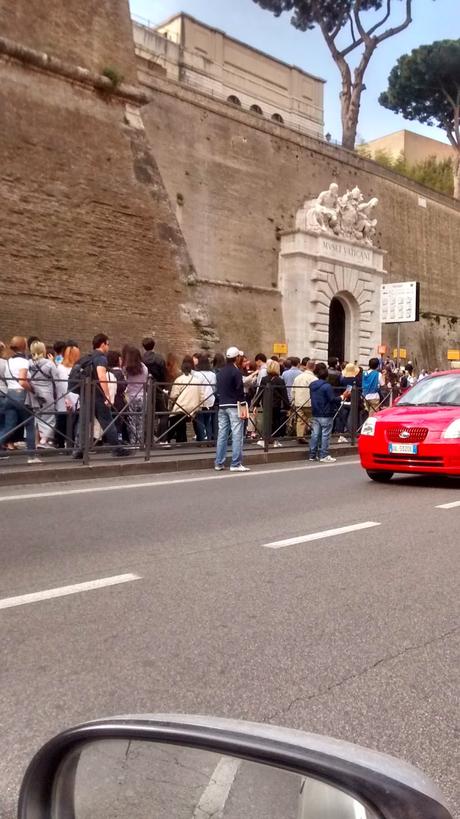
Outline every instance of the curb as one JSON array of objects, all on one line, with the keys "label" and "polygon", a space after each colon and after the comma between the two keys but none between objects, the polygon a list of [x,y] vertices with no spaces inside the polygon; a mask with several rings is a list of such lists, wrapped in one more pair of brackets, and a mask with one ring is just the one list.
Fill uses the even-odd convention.
[{"label": "curb", "polygon": [[[130,461],[110,459],[98,462],[85,466],[79,463],[56,465],[26,466],[7,469],[0,473],[0,486],[12,486],[75,481],[102,478],[120,478],[132,475],[144,475],[181,472],[202,469],[211,469],[214,464],[214,454],[173,454],[159,458],[154,457],[149,463],[139,459]],[[286,462],[306,460],[306,447],[294,447],[266,452],[245,450],[244,463],[250,465],[276,464]],[[357,454],[357,446],[343,445],[329,448],[331,453],[335,458]]]}]

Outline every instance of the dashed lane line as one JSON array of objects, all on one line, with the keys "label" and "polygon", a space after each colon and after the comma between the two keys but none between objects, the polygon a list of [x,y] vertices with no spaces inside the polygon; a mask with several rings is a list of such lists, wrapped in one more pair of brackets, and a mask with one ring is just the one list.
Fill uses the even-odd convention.
[{"label": "dashed lane line", "polygon": [[142,579],[139,575],[130,573],[126,574],[101,578],[90,581],[59,587],[8,598],[0,599],[0,609],[5,609],[69,595],[134,581]]},{"label": "dashed lane line", "polygon": [[337,528],[316,532],[301,536],[286,539],[263,544],[263,548],[278,549],[294,545],[313,541],[342,535],[357,531],[380,526],[381,522],[367,521]]}]

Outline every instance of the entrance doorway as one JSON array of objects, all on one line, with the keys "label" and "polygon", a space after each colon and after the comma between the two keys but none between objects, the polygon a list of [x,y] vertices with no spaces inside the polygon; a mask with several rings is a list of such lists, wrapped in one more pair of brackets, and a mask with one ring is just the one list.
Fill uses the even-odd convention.
[{"label": "entrance doorway", "polygon": [[346,315],[344,307],[340,299],[335,296],[331,301],[329,313],[329,327],[328,350],[328,357],[337,357],[342,363],[345,359],[345,342],[346,320]]}]

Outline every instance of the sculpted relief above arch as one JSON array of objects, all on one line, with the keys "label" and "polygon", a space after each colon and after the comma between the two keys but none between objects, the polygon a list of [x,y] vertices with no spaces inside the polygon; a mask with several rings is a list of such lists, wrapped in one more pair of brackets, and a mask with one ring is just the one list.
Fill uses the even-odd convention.
[{"label": "sculpted relief above arch", "polygon": [[367,202],[358,187],[346,191],[344,195],[340,196],[338,183],[331,183],[328,189],[321,192],[316,199],[305,201],[303,206],[297,211],[295,229],[317,233],[321,233],[351,240],[372,247],[377,225],[375,211],[378,204],[378,199],[374,197]]}]

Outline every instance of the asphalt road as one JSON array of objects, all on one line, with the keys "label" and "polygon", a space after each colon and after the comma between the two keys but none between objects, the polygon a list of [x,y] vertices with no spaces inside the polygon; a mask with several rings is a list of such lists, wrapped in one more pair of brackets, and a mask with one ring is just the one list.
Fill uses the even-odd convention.
[{"label": "asphalt road", "polygon": [[[18,784],[28,759],[41,743],[65,727],[89,719],[123,713],[172,712],[206,713],[269,722],[339,737],[399,756],[425,770],[441,787],[455,816],[460,816],[458,702],[460,625],[459,608],[460,507],[436,508],[460,500],[460,483],[400,477],[388,485],[372,484],[352,458],[330,466],[303,465],[257,468],[246,474],[191,473],[186,475],[5,489],[0,490],[0,542],[1,699],[0,814],[3,819],[14,817]],[[140,578],[33,602],[25,595],[131,573]],[[314,534],[319,537],[269,549],[267,545]],[[319,534],[358,525],[369,525],[326,537]]]}]

